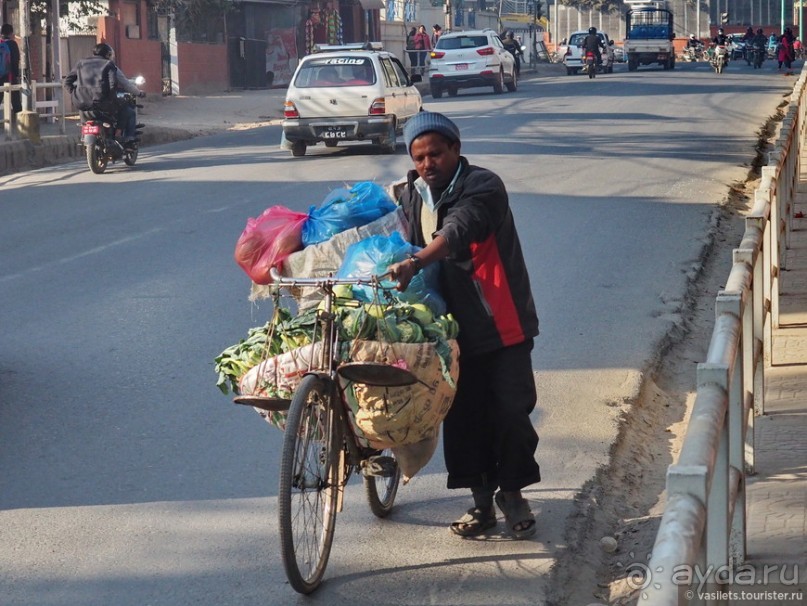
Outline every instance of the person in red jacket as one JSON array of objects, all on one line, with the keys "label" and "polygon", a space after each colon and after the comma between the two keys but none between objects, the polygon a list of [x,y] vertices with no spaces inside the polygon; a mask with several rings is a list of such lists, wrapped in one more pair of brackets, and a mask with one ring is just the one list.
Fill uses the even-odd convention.
[{"label": "person in red jacket", "polygon": [[538,318],[525,262],[503,181],[492,171],[471,164],[462,155],[459,128],[448,118],[440,113],[420,112],[404,126],[404,139],[416,170],[410,171],[399,202],[409,222],[408,241],[422,249],[403,262],[391,265],[389,269],[403,291],[417,272],[431,263],[440,263],[442,294],[459,324],[460,374],[454,401],[444,421],[444,457],[448,473],[447,488],[470,488],[475,505],[449,527],[453,533],[464,537],[482,535],[497,524],[494,502],[503,511],[510,535],[521,540],[535,534],[536,520],[520,490],[542,479],[534,455],[539,439],[529,416],[536,404],[536,388],[531,359],[534,338],[538,333]]},{"label": "person in red jacket", "polygon": [[422,74],[425,69],[427,54],[432,49],[430,37],[428,34],[424,25],[420,25],[413,39],[414,48],[417,53],[417,70]]}]

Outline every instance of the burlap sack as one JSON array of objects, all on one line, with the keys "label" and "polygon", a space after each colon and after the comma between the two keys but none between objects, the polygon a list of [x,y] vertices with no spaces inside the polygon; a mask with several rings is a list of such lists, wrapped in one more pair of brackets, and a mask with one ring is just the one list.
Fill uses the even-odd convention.
[{"label": "burlap sack", "polygon": [[453,384],[446,380],[442,374],[439,358],[433,343],[387,343],[375,341],[355,341],[351,348],[351,360],[355,362],[366,361],[370,362],[397,363],[402,360],[419,381],[415,384],[401,387],[383,387],[345,383],[348,400],[354,410],[355,422],[371,446],[380,449],[406,445],[436,438],[441,423],[452,404],[459,372],[457,341],[449,341],[452,350],[449,374],[453,380]]}]

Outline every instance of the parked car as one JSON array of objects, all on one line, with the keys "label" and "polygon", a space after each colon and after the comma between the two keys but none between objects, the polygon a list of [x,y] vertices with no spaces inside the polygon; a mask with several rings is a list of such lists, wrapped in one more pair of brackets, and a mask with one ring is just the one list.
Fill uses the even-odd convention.
[{"label": "parked car", "polygon": [[385,152],[394,153],[405,122],[422,110],[422,98],[414,83],[420,81],[420,75],[409,76],[400,60],[392,53],[383,51],[379,43],[335,46],[320,46],[315,53],[304,57],[298,65],[287,91],[284,110],[283,135],[294,156],[304,156],[308,147],[324,141],[326,147],[333,147],[344,141],[368,141],[382,146]]},{"label": "parked car", "polygon": [[506,89],[511,92],[517,90],[517,76],[514,56],[505,49],[501,40],[495,31],[491,29],[444,33],[430,54],[429,79],[431,95],[435,98],[440,98],[445,90],[449,96],[456,96],[459,89],[492,86],[494,93],[501,93]]},{"label": "parked car", "polygon": [[[580,30],[571,34],[568,41],[568,47],[563,60],[568,75],[577,74],[583,67],[582,45],[588,34],[588,30]],[[606,33],[598,31],[597,34],[605,48],[601,52],[605,63],[606,53],[614,53],[614,47]]]}]

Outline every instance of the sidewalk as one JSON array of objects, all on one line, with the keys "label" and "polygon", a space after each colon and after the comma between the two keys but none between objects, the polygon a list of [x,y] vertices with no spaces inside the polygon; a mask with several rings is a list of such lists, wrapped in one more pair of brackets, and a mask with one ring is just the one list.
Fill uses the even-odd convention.
[{"label": "sidewalk", "polygon": [[[796,202],[791,242],[787,252],[786,267],[781,271],[780,326],[773,338],[773,366],[765,372],[765,414],[754,420],[756,475],[748,477],[747,496],[747,562],[760,571],[765,565],[777,567],[773,577],[778,590],[796,590],[777,584],[780,569],[786,565],[785,578],[792,579],[796,570],[801,581],[800,589],[807,592],[807,219],[797,217],[807,211],[807,184],[803,173]],[[806,592],[799,603],[807,603]],[[781,603],[794,604],[798,602],[790,600]]]}]

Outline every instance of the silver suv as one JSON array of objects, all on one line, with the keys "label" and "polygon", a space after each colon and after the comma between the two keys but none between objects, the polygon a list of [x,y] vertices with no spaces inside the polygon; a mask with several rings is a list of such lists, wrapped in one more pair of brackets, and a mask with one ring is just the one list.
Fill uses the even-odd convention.
[{"label": "silver suv", "polygon": [[467,31],[446,33],[441,36],[430,54],[429,79],[431,94],[434,98],[440,98],[445,90],[451,96],[456,96],[459,89],[466,88],[492,86],[495,93],[501,93],[506,89],[511,92],[517,90],[517,76],[514,57],[503,45],[501,40],[493,29]]},{"label": "silver suv", "polygon": [[308,147],[323,141],[327,147],[333,147],[344,141],[368,141],[381,145],[385,152],[394,154],[398,138],[407,120],[422,110],[422,97],[413,83],[420,80],[420,75],[410,78],[400,60],[391,53],[380,50],[380,45],[376,43],[369,49],[361,44],[321,47],[323,51],[304,57],[298,66],[287,91],[284,111],[283,134],[293,156],[304,156]]}]

